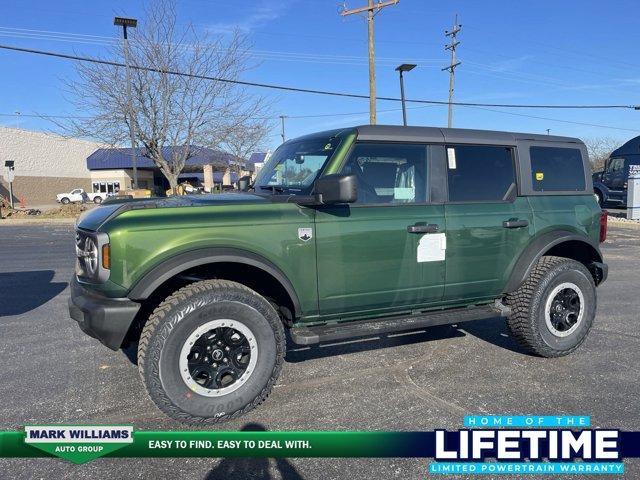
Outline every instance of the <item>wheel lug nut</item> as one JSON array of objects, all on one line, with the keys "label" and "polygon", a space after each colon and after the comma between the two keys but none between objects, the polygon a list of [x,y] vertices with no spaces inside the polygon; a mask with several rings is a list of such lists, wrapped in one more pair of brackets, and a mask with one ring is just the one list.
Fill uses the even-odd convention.
[{"label": "wheel lug nut", "polygon": [[230,347],[227,346],[226,348],[225,346],[225,350],[228,351],[230,350]]},{"label": "wheel lug nut", "polygon": [[224,363],[228,363],[228,358],[225,358],[223,359]]}]

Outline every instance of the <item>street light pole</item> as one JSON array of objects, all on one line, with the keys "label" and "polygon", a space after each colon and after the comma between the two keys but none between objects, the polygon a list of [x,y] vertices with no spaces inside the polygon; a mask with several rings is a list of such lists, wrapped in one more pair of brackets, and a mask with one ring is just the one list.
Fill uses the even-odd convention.
[{"label": "street light pole", "polygon": [[14,172],[15,168],[13,160],[5,160],[6,173],[6,178],[9,184],[9,196],[11,209],[15,209],[14,200],[13,190]]},{"label": "street light pole", "polygon": [[407,121],[406,108],[404,87],[403,72],[407,72],[412,70],[417,66],[414,64],[403,64],[394,69],[399,72],[400,83],[401,97],[402,112],[403,118],[403,125],[407,127]]},{"label": "street light pole", "polygon": [[131,74],[130,70],[129,59],[127,27],[136,28],[137,26],[137,20],[130,18],[114,17],[114,25],[123,27],[123,46],[125,61],[127,92],[127,102],[129,118],[129,126],[131,146],[131,158],[133,174],[133,188],[138,188],[137,159],[135,135],[135,114],[132,101],[131,86]]}]

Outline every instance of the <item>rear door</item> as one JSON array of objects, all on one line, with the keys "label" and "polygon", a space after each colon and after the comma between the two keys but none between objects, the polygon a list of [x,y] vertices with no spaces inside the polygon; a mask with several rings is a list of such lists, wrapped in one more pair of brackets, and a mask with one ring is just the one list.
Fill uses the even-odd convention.
[{"label": "rear door", "polygon": [[354,204],[319,208],[316,215],[316,229],[319,307],[321,315],[334,316],[374,315],[415,309],[442,301],[444,285],[444,244],[437,243],[443,236],[438,230],[444,230],[444,206],[427,203],[427,186],[429,175],[427,164],[429,146],[422,144],[376,143],[356,143],[341,172],[355,174],[358,179],[358,200]]},{"label": "rear door", "polygon": [[445,208],[447,231],[446,283],[444,299],[450,303],[475,299],[479,301],[498,296],[504,286],[505,273],[527,244],[533,231],[532,211],[526,198],[517,196],[515,145],[489,145],[447,144],[445,155],[447,160],[446,175],[448,198]]}]

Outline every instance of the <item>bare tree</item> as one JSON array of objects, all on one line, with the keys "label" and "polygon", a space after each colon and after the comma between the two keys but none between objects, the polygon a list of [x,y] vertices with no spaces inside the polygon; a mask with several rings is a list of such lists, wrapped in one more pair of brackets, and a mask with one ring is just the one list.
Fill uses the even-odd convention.
[{"label": "bare tree", "polygon": [[[174,188],[188,158],[194,154],[192,146],[219,144],[223,134],[246,124],[248,119],[265,116],[267,109],[266,99],[251,94],[236,84],[209,78],[236,80],[250,67],[247,37],[235,31],[230,37],[220,36],[212,37],[206,33],[198,33],[191,25],[178,31],[173,1],[158,0],[149,4],[143,19],[132,33],[129,51],[132,87],[132,109],[128,105],[125,67],[93,63],[78,63],[76,79],[68,83],[72,101],[77,109],[86,113],[88,117],[62,125],[67,133],[97,139],[114,146],[129,143],[129,124],[133,122],[136,142],[142,153],[153,161]],[[112,47],[109,60],[124,63],[124,51],[121,45]]]},{"label": "bare tree", "polygon": [[272,121],[268,118],[246,118],[225,132],[222,137],[215,146],[232,155],[237,161],[237,173],[240,173],[240,165],[245,165],[253,153],[264,147],[266,139],[272,127]]},{"label": "bare tree", "polygon": [[585,145],[586,145],[590,160],[594,171],[598,171],[604,169],[604,164],[611,152],[620,146],[621,142],[611,137],[591,137],[584,140]]}]

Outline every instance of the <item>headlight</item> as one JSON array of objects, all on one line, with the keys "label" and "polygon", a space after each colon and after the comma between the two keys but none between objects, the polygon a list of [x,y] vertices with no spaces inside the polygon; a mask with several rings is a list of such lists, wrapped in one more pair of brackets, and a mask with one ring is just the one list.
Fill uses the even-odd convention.
[{"label": "headlight", "polygon": [[76,245],[77,267],[76,272],[79,278],[93,282],[103,282],[107,280],[109,276],[109,263],[110,259],[102,259],[102,252],[108,252],[109,242],[108,236],[104,233],[88,232],[81,230],[77,230],[76,235]]}]

